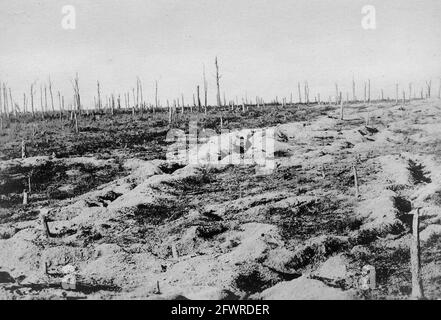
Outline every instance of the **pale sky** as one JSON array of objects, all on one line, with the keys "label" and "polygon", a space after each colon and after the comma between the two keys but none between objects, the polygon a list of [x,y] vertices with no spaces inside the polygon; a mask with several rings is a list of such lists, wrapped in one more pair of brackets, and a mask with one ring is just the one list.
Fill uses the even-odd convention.
[{"label": "pale sky", "polygon": [[[267,100],[292,94],[297,98],[297,83],[308,80],[311,97],[320,92],[323,99],[334,94],[334,83],[338,82],[343,92],[350,91],[353,74],[358,84],[357,95],[362,96],[362,82],[371,78],[373,98],[382,87],[387,95],[394,96],[394,84],[398,82],[407,89],[409,81],[419,90],[426,80],[432,79],[436,93],[441,75],[441,1],[437,0],[320,0],[111,0],[45,0],[40,1],[18,0],[0,0],[0,79],[11,87],[15,99],[21,103],[23,92],[28,93],[32,81],[45,81],[50,76],[56,91],[60,89],[69,101],[73,95],[70,80],[79,72],[82,100],[86,107],[91,106],[96,92],[96,80],[100,80],[104,95],[111,93],[123,93],[136,86],[136,76],[143,81],[144,98],[153,103],[154,81],[159,79],[159,95],[162,102],[184,95],[189,103],[198,83],[202,88],[202,69],[205,64],[209,87],[209,100],[215,102],[214,59],[218,55],[222,77],[221,90],[229,99],[260,96]],[[361,7],[372,4],[376,9],[377,30],[363,30]],[[64,30],[61,26],[63,15],[61,10],[64,5],[73,5],[76,10],[76,30]]]}]

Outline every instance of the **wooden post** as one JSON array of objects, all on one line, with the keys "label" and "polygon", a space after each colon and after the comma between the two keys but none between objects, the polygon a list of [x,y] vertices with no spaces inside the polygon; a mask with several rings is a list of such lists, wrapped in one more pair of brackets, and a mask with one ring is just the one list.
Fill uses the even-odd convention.
[{"label": "wooden post", "polygon": [[411,257],[411,263],[412,285],[412,298],[417,299],[424,299],[424,293],[423,289],[421,276],[420,255],[419,230],[419,220],[420,208],[417,208],[413,215],[413,222],[412,227],[413,233],[411,241],[411,246],[410,251]]},{"label": "wooden post", "polygon": [[355,191],[356,193],[355,194],[357,199],[359,197],[359,193],[358,176],[356,166],[354,163],[353,168],[354,181],[355,187]]}]

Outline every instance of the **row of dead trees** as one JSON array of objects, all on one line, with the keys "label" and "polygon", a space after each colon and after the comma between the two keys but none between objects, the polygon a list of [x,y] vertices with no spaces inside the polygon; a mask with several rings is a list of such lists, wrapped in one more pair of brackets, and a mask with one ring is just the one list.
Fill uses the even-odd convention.
[{"label": "row of dead trees", "polygon": [[[208,106],[208,85],[204,65],[203,70],[203,93],[201,94],[200,85],[196,86],[192,103],[186,102],[183,95],[171,101],[167,100],[164,106],[158,98],[159,84],[156,80],[154,84],[154,90],[155,94],[153,103],[147,103],[143,95],[143,88],[141,80],[137,78],[136,87],[122,94],[112,94],[103,98],[100,81],[97,81],[97,94],[94,98],[94,111],[98,113],[107,112],[113,114],[124,109],[129,110],[133,113],[154,112],[168,110],[169,114],[177,113],[176,109],[183,113],[187,110],[207,113]],[[58,91],[55,97],[52,84],[50,78],[44,86],[40,84],[39,107],[37,101],[36,87],[35,83],[31,83],[29,95],[23,94],[23,102],[21,106],[13,98],[12,90],[5,85],[0,83],[0,115],[1,119],[13,116],[16,118],[23,114],[32,114],[32,117],[36,117],[38,113],[43,120],[46,114],[59,114],[61,120],[63,113],[67,111],[81,114],[84,110],[88,113],[90,109],[84,109],[81,100],[78,73],[72,81],[73,93],[73,103],[65,108],[65,97]],[[216,107],[228,107],[232,109],[239,107],[244,111],[250,106],[281,105],[282,107],[297,103],[304,104],[311,104],[334,103],[338,105],[343,103],[371,102],[371,80],[364,82],[363,98],[361,101],[356,95],[356,81],[352,79],[352,98],[347,91],[345,98],[337,83],[335,85],[335,94],[334,99],[330,96],[324,101],[318,92],[311,102],[309,85],[306,80],[303,85],[298,82],[298,99],[295,103],[291,92],[290,99],[277,97],[271,101],[266,102],[261,98],[256,96],[254,101],[248,99],[246,95],[240,102],[238,98],[226,101],[225,91],[221,97],[219,64],[216,56],[215,62],[216,96]],[[432,80],[425,82],[425,88],[421,88],[418,93],[410,82],[408,87],[400,92],[400,84],[395,84],[395,100],[397,104],[401,101],[405,102],[414,99],[432,98]],[[391,101],[390,97],[385,98],[382,88],[377,101]],[[438,90],[438,98],[441,98],[441,78]],[[58,107],[56,107],[56,97],[58,101]]]}]

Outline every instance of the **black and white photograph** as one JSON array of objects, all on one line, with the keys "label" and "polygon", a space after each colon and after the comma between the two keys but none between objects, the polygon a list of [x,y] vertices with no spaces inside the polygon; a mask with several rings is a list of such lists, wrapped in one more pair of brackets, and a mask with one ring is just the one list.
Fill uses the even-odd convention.
[{"label": "black and white photograph", "polygon": [[140,300],[153,304],[168,301],[166,314],[173,319],[220,318],[227,315],[270,316],[275,309],[270,300],[441,300],[441,2],[437,0],[64,0],[0,0],[0,300]]}]

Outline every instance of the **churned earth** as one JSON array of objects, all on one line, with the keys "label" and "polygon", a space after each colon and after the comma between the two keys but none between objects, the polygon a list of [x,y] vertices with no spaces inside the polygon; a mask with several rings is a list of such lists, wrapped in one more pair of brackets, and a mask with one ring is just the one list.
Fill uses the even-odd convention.
[{"label": "churned earth", "polygon": [[[80,123],[80,134],[74,133],[68,120],[49,119],[29,121],[26,125],[12,122],[0,135],[0,299],[408,299],[411,289],[409,253],[412,213],[419,207],[423,286],[428,299],[441,299],[441,127],[441,102],[437,100],[415,100],[403,106],[388,101],[345,105],[342,121],[339,107],[328,105],[303,105],[251,107],[247,110],[211,110],[208,115],[183,114],[174,127],[187,130],[190,119],[197,118],[199,127],[220,131],[220,119],[231,144],[220,143],[215,163],[209,153],[220,142],[215,136],[189,152],[203,161],[199,164],[188,164],[177,156],[171,161],[166,159],[167,148],[174,142],[167,138],[167,114],[119,115],[84,115]],[[274,146],[274,169],[268,169],[246,161],[270,145]],[[362,267],[372,265],[376,271],[376,288],[362,291],[359,284]],[[74,267],[78,283],[74,289],[65,289],[60,285],[66,265]],[[259,128],[272,128],[275,133],[265,137],[267,144],[243,144],[244,139],[258,139]],[[28,158],[21,159],[21,139],[27,140]],[[46,237],[40,215],[46,215],[51,236]],[[22,204],[22,191],[29,188],[31,184],[27,206]],[[238,147],[239,155],[228,155],[230,146]],[[358,178],[358,198],[354,183],[354,170]]]}]

